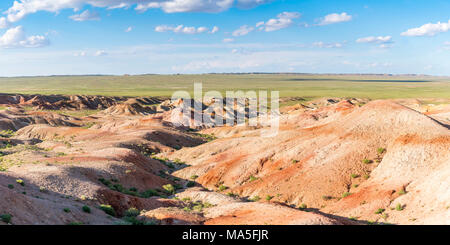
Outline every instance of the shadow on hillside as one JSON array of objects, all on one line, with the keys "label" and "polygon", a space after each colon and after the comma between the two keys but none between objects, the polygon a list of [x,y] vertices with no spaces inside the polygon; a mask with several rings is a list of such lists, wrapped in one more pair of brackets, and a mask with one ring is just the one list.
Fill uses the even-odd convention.
[{"label": "shadow on hillside", "polygon": [[325,213],[316,208],[307,208],[302,211],[304,211],[311,212],[322,215],[329,218],[334,219],[339,221],[345,225],[376,225],[387,224],[389,223],[379,222],[371,222],[367,220],[351,219],[347,217],[340,216],[327,213]]}]

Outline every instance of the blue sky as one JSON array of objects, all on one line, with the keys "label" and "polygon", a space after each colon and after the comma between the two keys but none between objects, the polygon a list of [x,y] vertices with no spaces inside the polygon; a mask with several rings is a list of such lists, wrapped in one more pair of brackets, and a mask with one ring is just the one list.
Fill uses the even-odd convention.
[{"label": "blue sky", "polygon": [[82,74],[134,74],[157,73],[161,74],[225,72],[296,72],[319,73],[376,73],[450,75],[450,2],[446,0],[423,1],[419,0],[319,0],[89,0],[33,0],[11,1],[0,1],[0,76],[12,76]]}]

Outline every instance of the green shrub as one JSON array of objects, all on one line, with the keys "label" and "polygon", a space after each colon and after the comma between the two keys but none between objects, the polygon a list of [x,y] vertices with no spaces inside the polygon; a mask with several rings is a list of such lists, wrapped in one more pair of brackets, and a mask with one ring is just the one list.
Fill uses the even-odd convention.
[{"label": "green shrub", "polygon": [[307,205],[304,203],[302,203],[299,207],[300,210],[303,210],[307,208]]},{"label": "green shrub", "polygon": [[1,214],[0,217],[0,219],[4,222],[9,224],[11,222],[12,216],[9,214]]},{"label": "green shrub", "polygon": [[267,195],[266,197],[266,201],[269,201],[273,199],[273,196]]},{"label": "green shrub", "polygon": [[83,222],[71,222],[67,225],[75,226],[79,225],[83,225]]},{"label": "green shrub", "polygon": [[65,213],[69,213],[70,211],[70,209],[68,208],[64,208],[63,210]]},{"label": "green shrub", "polygon": [[256,176],[251,175],[249,181],[252,182],[257,180],[260,178],[254,177]]},{"label": "green shrub", "polygon": [[135,217],[139,216],[140,212],[138,209],[134,208],[130,208],[125,212],[125,216],[128,217]]},{"label": "green shrub", "polygon": [[143,198],[148,198],[154,196],[159,196],[158,192],[156,190],[152,189],[149,189],[145,191],[140,193],[139,196]]},{"label": "green shrub", "polygon": [[343,193],[342,197],[344,198],[351,195],[351,193],[350,192],[346,192],[344,193]]},{"label": "green shrub", "polygon": [[219,191],[221,191],[221,192],[227,189],[228,189],[228,187],[224,185],[220,185],[219,187]]},{"label": "green shrub", "polygon": [[249,199],[251,201],[256,202],[260,200],[261,198],[257,195]]},{"label": "green shrub", "polygon": [[395,209],[398,211],[402,211],[404,209],[402,205],[400,203],[398,204],[397,205]]},{"label": "green shrub", "polygon": [[381,147],[377,149],[377,153],[380,154],[382,154],[386,152],[386,149],[385,148],[381,148]]},{"label": "green shrub", "polygon": [[356,178],[361,177],[357,174],[351,174],[351,178]]},{"label": "green shrub", "polygon": [[175,188],[172,184],[167,184],[163,186],[162,186],[165,191],[170,194],[174,194],[176,189]]},{"label": "green shrub", "polygon": [[364,159],[361,161],[365,164],[369,164],[373,163],[373,161],[368,159]]},{"label": "green shrub", "polygon": [[385,210],[386,209],[379,208],[376,212],[375,210],[375,214],[382,214]]},{"label": "green shrub", "polygon": [[21,185],[21,186],[25,186],[25,184],[23,180],[21,179],[17,179],[16,182],[17,183]]},{"label": "green shrub", "polygon": [[189,178],[192,180],[196,180],[199,176],[197,175],[193,175]]},{"label": "green shrub", "polygon": [[14,185],[10,184],[8,186],[9,189],[14,189]]},{"label": "green shrub", "polygon": [[91,213],[91,210],[89,206],[83,206],[82,209],[83,212],[87,213]]},{"label": "green shrub", "polygon": [[195,186],[195,182],[194,181],[190,181],[185,185],[188,187],[194,187]]},{"label": "green shrub", "polygon": [[100,209],[106,213],[107,214],[112,216],[116,216],[116,213],[114,209],[111,205],[101,204],[100,207]]}]

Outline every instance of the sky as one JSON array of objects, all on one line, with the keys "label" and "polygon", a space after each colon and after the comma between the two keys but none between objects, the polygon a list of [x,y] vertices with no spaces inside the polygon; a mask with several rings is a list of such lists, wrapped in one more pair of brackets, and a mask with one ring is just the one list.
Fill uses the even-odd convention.
[{"label": "sky", "polygon": [[98,74],[184,74],[234,72],[361,73],[419,74],[440,75],[450,75],[450,1],[446,0],[319,0],[65,0],[1,0],[0,5],[0,76],[69,75]]}]

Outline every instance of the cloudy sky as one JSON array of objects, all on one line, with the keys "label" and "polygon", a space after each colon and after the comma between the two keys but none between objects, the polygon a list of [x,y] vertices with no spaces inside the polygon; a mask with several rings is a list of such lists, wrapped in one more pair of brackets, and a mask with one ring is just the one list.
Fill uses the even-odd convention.
[{"label": "cloudy sky", "polygon": [[450,0],[423,1],[419,0],[246,0],[16,0],[1,0],[0,5],[0,76],[83,74],[205,73],[212,72],[300,72],[323,73],[378,73],[450,75]]}]

